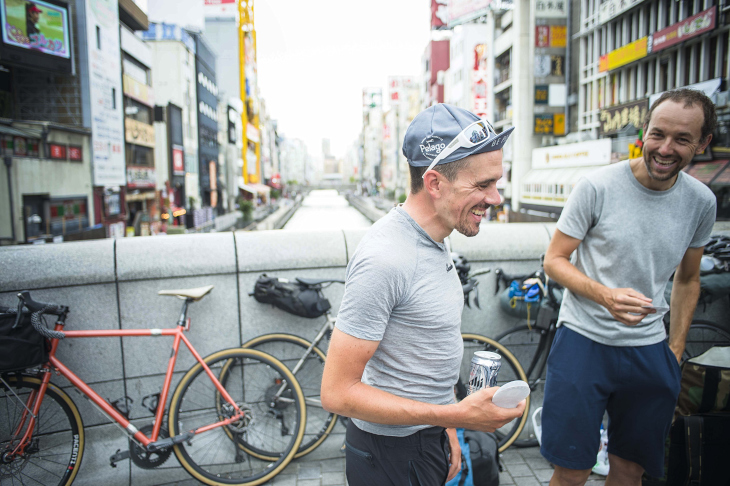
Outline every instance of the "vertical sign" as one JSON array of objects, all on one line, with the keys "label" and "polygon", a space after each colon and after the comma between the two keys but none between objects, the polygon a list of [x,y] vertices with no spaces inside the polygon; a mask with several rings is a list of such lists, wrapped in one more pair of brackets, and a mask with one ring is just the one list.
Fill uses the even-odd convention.
[{"label": "vertical sign", "polygon": [[119,25],[117,0],[85,0],[86,24],[88,52],[89,84],[91,107],[91,119],[94,186],[126,185],[123,120]]}]

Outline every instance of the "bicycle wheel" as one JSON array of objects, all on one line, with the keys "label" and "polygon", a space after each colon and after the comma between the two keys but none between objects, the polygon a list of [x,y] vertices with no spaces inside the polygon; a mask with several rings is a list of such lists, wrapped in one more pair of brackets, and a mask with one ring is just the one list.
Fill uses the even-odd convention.
[{"label": "bicycle wheel", "polygon": [[688,332],[685,347],[684,360],[695,357],[703,353],[715,345],[721,345],[725,346],[730,345],[730,333],[719,327],[715,323],[705,320],[694,320],[691,324],[690,328]]},{"label": "bicycle wheel", "polygon": [[[255,349],[276,357],[292,371],[300,385],[304,394],[307,410],[306,427],[303,440],[294,458],[301,457],[313,451],[326,439],[336,425],[338,416],[323,409],[321,404],[320,393],[322,375],[326,356],[318,347],[314,347],[308,354],[304,355],[311,345],[310,341],[295,335],[282,333],[276,333],[259,336],[243,344],[244,348]],[[297,371],[292,370],[299,364]]]},{"label": "bicycle wheel", "polygon": [[31,484],[54,485],[70,485],[77,475],[83,455],[85,439],[83,425],[78,409],[68,395],[59,388],[49,383],[38,413],[31,440],[20,455],[12,457],[11,453],[19,443],[27,429],[30,416],[25,407],[33,403],[42,382],[37,378],[26,376],[3,376],[9,387],[0,381],[0,451],[2,455],[0,462],[0,484],[5,485],[27,485]]},{"label": "bicycle wheel", "polygon": [[[175,445],[173,449],[181,465],[194,477],[205,484],[214,485],[234,484],[252,486],[264,483],[282,471],[294,456],[302,440],[306,417],[304,397],[296,379],[282,363],[270,356],[255,350],[236,348],[219,351],[204,359],[214,376],[218,377],[228,394],[245,413],[243,418],[226,426],[216,427],[194,436],[191,440]],[[169,413],[169,429],[172,437],[213,424],[232,416],[234,411],[217,390],[201,364],[197,363],[183,377],[172,396]],[[277,451],[269,461],[245,453],[243,443],[253,444],[261,450]],[[280,386],[284,386],[286,399],[272,404],[272,395]]]},{"label": "bicycle wheel", "polygon": [[[527,416],[531,418],[533,411],[542,406],[546,373],[546,364],[552,339],[554,335],[545,330],[524,325],[508,330],[495,339],[511,351],[523,367],[527,376],[531,391],[530,409],[526,409]],[[531,447],[539,445],[534,430],[532,420],[528,421],[519,438],[515,442],[516,447]]]},{"label": "bicycle wheel", "polygon": [[[481,335],[464,333],[462,336],[464,344],[464,352],[460,369],[459,382],[457,386],[457,396],[461,398],[465,393],[464,385],[468,385],[471,368],[471,360],[475,351],[490,351],[498,353],[502,359],[502,364],[498,374],[497,386],[500,386],[514,380],[528,381],[522,367],[519,362],[511,352],[501,344],[491,339]],[[499,441],[499,451],[501,452],[508,448],[518,437],[524,427],[528,417],[526,412],[522,416],[510,422],[496,431]],[[526,411],[530,406],[530,396],[527,397]]]}]

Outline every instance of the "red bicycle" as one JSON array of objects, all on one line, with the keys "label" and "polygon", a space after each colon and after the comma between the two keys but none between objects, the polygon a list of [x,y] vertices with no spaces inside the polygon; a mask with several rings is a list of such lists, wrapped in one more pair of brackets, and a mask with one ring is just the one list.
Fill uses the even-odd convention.
[{"label": "red bicycle", "polygon": [[[299,384],[288,368],[275,358],[259,351],[237,348],[221,350],[202,359],[184,333],[191,327],[187,314],[189,305],[209,294],[213,286],[192,289],[159,291],[160,295],[175,296],[184,300],[177,327],[169,329],[92,330],[64,330],[69,307],[33,301],[28,291],[20,293],[18,311],[5,309],[5,315],[14,314],[15,330],[30,325],[43,336],[44,356],[40,366],[23,370],[11,369],[0,373],[0,483],[9,484],[71,485],[78,473],[85,447],[84,426],[77,407],[68,395],[50,380],[54,373],[60,374],[129,434],[129,449],[110,456],[110,464],[129,458],[142,468],[159,467],[174,452],[181,465],[197,480],[210,485],[258,485],[268,481],[284,469],[297,452],[305,430],[305,400]],[[59,360],[55,353],[62,339],[120,337],[169,336],[175,340],[160,394],[148,396],[143,403],[155,414],[152,422],[139,428],[130,421],[126,403],[110,404]],[[171,396],[169,410],[165,408],[181,341],[189,349],[197,362],[183,377]],[[54,330],[47,329],[43,318],[49,315],[56,316]]]}]

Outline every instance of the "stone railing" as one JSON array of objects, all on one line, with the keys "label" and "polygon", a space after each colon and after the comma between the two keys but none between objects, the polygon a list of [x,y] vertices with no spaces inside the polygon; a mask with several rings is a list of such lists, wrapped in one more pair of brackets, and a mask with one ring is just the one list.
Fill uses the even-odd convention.
[{"label": "stone railing", "polygon": [[[161,289],[179,289],[215,285],[212,293],[190,307],[191,327],[188,337],[203,356],[223,348],[234,347],[258,335],[271,332],[291,332],[312,340],[323,321],[298,318],[248,297],[258,276],[263,273],[282,277],[345,278],[346,265],[366,230],[332,230],[304,232],[290,231],[231,232],[206,234],[98,240],[48,245],[0,247],[0,305],[16,305],[16,292],[28,289],[36,300],[71,306],[67,329],[128,329],[173,327],[179,314],[181,300],[156,294]],[[141,405],[142,397],[160,391],[172,342],[170,338],[167,337],[70,339],[59,344],[58,357],[103,397],[113,400],[126,395],[134,400],[131,417],[138,428],[151,422],[151,413]],[[471,261],[473,269],[502,267],[507,273],[527,273],[535,270],[554,230],[553,224],[526,223],[505,225],[487,224],[474,239],[453,234],[451,247]],[[107,460],[117,449],[128,449],[126,436],[77,394],[71,393],[87,427],[87,448],[77,484],[156,484],[189,478],[182,469],[145,470],[123,463],[113,470]],[[481,308],[464,309],[462,330],[494,336],[521,321],[500,312],[495,294],[495,278],[491,273],[478,277]],[[188,352],[181,348],[172,387],[194,361]],[[345,288],[335,284],[325,291],[336,313]],[[58,376],[53,381],[66,388],[69,384]]]}]

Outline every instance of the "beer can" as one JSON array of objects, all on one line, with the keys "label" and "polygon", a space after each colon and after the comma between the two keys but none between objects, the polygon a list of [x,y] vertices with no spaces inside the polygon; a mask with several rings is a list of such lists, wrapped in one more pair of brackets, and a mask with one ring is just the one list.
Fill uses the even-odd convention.
[{"label": "beer can", "polygon": [[485,351],[476,351],[472,359],[468,391],[469,395],[483,388],[487,388],[496,386],[498,372],[501,366],[501,356],[497,353]]}]

